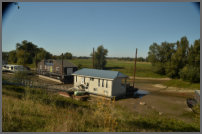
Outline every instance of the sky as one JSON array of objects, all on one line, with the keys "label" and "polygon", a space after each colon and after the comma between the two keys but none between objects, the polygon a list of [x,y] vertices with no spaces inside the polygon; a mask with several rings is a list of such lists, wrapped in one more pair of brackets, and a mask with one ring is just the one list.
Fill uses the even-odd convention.
[{"label": "sky", "polygon": [[171,42],[175,42],[185,35],[188,39],[191,45],[195,40],[200,38],[200,12],[191,2],[150,2],[145,2],[144,3],[138,2],[63,2],[19,2],[19,10],[16,5],[11,8],[3,19],[2,26],[2,51],[8,51],[15,50],[16,46],[16,43],[20,43],[24,40],[29,41],[38,46],[56,55],[67,52],[71,52],[75,56],[89,56],[94,46],[95,50],[99,45],[103,45],[108,51],[108,57],[134,57],[136,47],[138,50],[138,57],[144,57],[148,56],[149,46],[155,42],[159,44],[164,41]]}]

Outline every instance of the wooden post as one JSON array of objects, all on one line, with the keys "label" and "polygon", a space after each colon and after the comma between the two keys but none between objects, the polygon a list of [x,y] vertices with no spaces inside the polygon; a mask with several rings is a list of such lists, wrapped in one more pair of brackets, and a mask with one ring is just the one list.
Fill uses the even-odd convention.
[{"label": "wooden post", "polygon": [[134,71],[133,84],[133,89],[134,87],[135,79],[136,67],[137,54],[137,49],[136,47],[136,51],[134,63]]},{"label": "wooden post", "polygon": [[63,52],[62,55],[62,66],[61,70],[62,68],[61,73],[61,78],[63,81],[63,69],[64,71],[63,66]]},{"label": "wooden post", "polygon": [[35,62],[36,72],[37,74],[37,52],[35,52]]},{"label": "wooden post", "polygon": [[93,62],[93,69],[94,67],[94,47],[93,50],[93,54],[92,58]]}]

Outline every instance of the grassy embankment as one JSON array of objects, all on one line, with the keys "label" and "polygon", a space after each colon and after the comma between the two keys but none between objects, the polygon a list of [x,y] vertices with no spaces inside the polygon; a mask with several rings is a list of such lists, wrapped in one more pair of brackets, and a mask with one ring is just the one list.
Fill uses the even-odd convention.
[{"label": "grassy embankment", "polygon": [[36,132],[43,131],[51,131],[55,132],[66,131],[119,131],[183,131],[200,131],[200,114],[194,114],[192,118],[196,118],[195,123],[186,123],[182,121],[174,119],[169,118],[164,115],[159,116],[157,112],[149,113],[146,115],[141,115],[137,113],[131,113],[127,111],[119,106],[117,106],[112,102],[102,100],[89,102],[82,102],[70,99],[65,98],[56,94],[40,89],[35,89],[16,86],[3,85],[2,96],[2,128],[4,132],[9,131],[17,132],[18,131]]}]

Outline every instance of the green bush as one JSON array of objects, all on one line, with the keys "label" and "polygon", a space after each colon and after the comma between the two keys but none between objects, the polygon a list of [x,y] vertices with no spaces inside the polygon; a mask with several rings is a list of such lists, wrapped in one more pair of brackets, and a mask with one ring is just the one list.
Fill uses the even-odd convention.
[{"label": "green bush", "polygon": [[181,79],[186,80],[192,82],[200,82],[200,68],[191,66],[185,66],[181,71],[180,69],[180,73],[178,74],[180,74],[180,78],[183,78]]},{"label": "green bush", "polygon": [[163,75],[165,75],[165,68],[163,64],[164,63],[156,63],[154,66],[153,71],[156,73]]}]

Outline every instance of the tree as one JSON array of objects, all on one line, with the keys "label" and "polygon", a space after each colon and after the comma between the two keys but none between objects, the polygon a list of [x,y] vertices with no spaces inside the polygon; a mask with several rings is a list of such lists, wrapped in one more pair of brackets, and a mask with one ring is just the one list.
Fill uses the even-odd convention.
[{"label": "tree", "polygon": [[31,42],[29,42],[25,40],[20,43],[17,43],[16,46],[16,52],[18,59],[17,63],[18,62],[20,64],[32,64],[34,60],[36,54],[37,48],[38,47]]},{"label": "tree", "polygon": [[[106,64],[107,63],[106,58],[108,51],[109,50],[105,49],[102,45],[97,48],[97,49],[94,53],[94,58],[95,60],[94,65],[96,66],[93,66],[97,69],[104,69],[104,68]],[[93,56],[93,54],[90,55]]]},{"label": "tree", "polygon": [[177,41],[176,45],[177,43],[177,48],[176,52],[172,55],[171,59],[171,63],[170,66],[167,71],[168,72],[167,75],[172,78],[179,78],[180,76],[179,71],[180,73],[180,71],[187,63],[188,57],[189,43],[186,37],[182,37],[180,41],[181,42]]},{"label": "tree", "polygon": [[149,48],[148,57],[148,62],[149,60],[152,64],[154,66],[156,62],[159,62],[159,45],[157,43],[153,43]]},{"label": "tree", "polygon": [[200,82],[200,40],[195,40],[194,45],[193,45],[189,48],[188,59],[188,64],[184,67],[183,68],[180,72],[180,78],[184,79],[182,80],[187,80],[193,82]]},{"label": "tree", "polygon": [[16,52],[14,49],[12,52],[11,50],[8,54],[8,61],[12,63],[17,63],[17,59]]},{"label": "tree", "polygon": [[9,53],[7,52],[2,52],[2,60],[3,60],[7,61],[8,59]]},{"label": "tree", "polygon": [[64,59],[72,59],[72,54],[68,52],[67,51],[64,55]]}]

